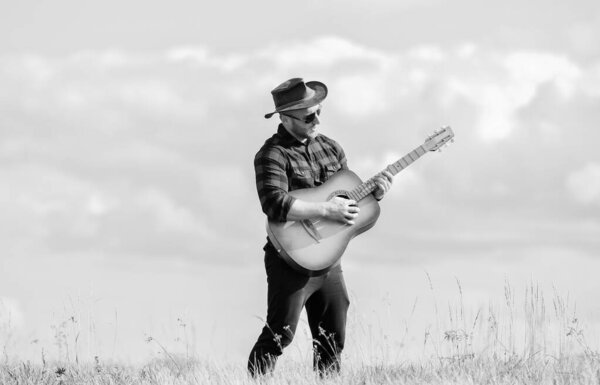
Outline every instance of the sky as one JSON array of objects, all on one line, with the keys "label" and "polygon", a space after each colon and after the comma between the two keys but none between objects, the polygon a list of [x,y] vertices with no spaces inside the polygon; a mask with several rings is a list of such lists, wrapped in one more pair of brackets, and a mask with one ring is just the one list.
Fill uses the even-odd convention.
[{"label": "sky", "polygon": [[21,1],[4,5],[0,17],[0,203],[0,343],[6,357],[98,357],[137,361],[160,352],[148,336],[175,351],[242,361],[260,331],[265,314],[266,294],[262,247],[265,240],[264,219],[255,190],[252,159],[262,144],[276,129],[276,121],[262,118],[274,108],[270,90],[291,76],[322,81],[329,87],[319,130],[344,146],[350,167],[365,180],[424,142],[435,129],[450,124],[456,135],[455,143],[441,152],[428,154],[396,177],[376,227],[352,241],[343,261],[352,301],[350,338],[372,323],[399,340],[414,303],[419,303],[413,343],[433,319],[431,302],[456,300],[458,284],[467,306],[474,311],[492,301],[501,300],[508,281],[521,294],[531,283],[574,299],[592,334],[600,324],[600,309],[595,302],[600,246],[600,130],[600,6],[594,1],[557,2],[395,1],[205,2]]}]

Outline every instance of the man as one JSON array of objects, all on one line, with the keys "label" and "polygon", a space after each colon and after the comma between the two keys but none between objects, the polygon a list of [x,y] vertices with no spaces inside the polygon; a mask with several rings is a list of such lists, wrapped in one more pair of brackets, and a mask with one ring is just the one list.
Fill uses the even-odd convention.
[{"label": "man", "polygon": [[[360,210],[353,200],[337,197],[325,202],[309,202],[292,197],[288,192],[298,189],[315,187],[323,183],[338,170],[347,169],[346,158],[343,150],[337,142],[316,132],[323,102],[327,95],[327,88],[323,83],[315,81],[305,82],[300,78],[293,78],[281,84],[271,91],[275,103],[276,111],[264,115],[267,119],[278,112],[281,121],[276,134],[267,140],[256,155],[254,162],[257,188],[263,212],[273,221],[291,221],[323,217],[352,225]],[[346,318],[349,301],[340,264],[323,275],[310,277],[294,270],[280,257],[269,240],[264,248],[268,288],[268,307],[266,324],[250,354],[248,369],[253,376],[273,371],[277,358],[292,341],[302,309],[306,307],[308,321],[313,339],[314,367],[321,375],[340,370],[340,354],[344,346]],[[375,198],[381,200],[392,184],[392,174],[385,172],[376,179],[377,188],[374,192]]]}]

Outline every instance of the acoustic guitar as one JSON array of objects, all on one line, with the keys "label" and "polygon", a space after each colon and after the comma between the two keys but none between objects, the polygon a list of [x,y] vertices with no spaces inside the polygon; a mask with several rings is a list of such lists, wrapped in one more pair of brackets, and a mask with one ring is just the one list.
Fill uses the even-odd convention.
[{"label": "acoustic guitar", "polygon": [[[356,201],[360,211],[359,215],[355,218],[353,226],[325,218],[280,222],[267,220],[267,232],[269,239],[283,259],[293,268],[300,272],[310,276],[322,275],[340,263],[341,257],[351,239],[373,227],[378,219],[380,212],[380,208],[378,203],[371,193],[377,188],[374,180],[375,176],[364,182],[353,172],[349,170],[341,170],[334,174],[322,185],[312,188],[293,190],[289,194],[299,199],[312,202],[320,202],[327,201],[337,196]],[[389,165],[384,169],[395,175],[428,152],[439,150],[449,142],[453,140],[454,134],[451,127],[447,126],[435,131],[423,144],[395,162]]]}]

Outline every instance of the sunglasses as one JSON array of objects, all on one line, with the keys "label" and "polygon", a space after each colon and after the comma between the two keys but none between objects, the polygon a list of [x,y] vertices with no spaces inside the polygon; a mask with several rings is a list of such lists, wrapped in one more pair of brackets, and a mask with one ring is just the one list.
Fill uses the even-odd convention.
[{"label": "sunglasses", "polygon": [[284,115],[307,124],[313,123],[317,116],[319,116],[321,111],[321,107],[319,109],[312,113],[303,117],[304,118],[299,118],[292,115],[284,114],[282,115]]}]

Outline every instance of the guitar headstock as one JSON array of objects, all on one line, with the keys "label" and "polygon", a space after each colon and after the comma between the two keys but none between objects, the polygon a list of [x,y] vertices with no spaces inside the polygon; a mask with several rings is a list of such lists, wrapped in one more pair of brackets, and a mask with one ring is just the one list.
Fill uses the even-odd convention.
[{"label": "guitar headstock", "polygon": [[436,130],[435,130],[433,134],[428,137],[423,146],[426,150],[431,151],[441,150],[441,146],[442,147],[450,142],[454,142],[454,134],[450,126],[445,126],[441,128]]}]

